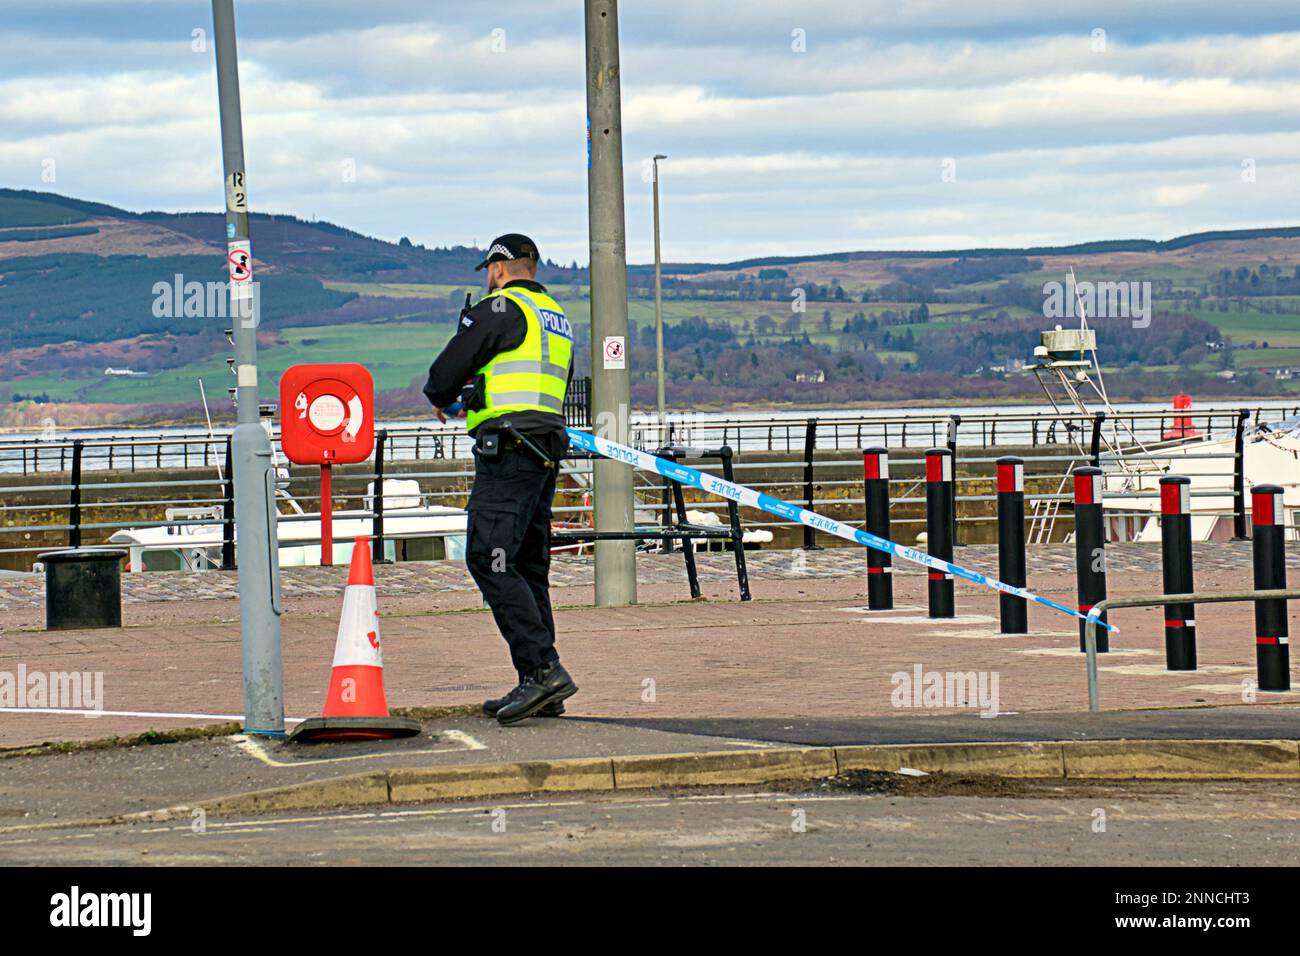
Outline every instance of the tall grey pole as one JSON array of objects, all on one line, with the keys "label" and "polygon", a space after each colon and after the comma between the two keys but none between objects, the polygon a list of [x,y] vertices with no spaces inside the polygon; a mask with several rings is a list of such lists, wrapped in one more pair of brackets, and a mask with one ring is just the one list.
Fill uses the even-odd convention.
[{"label": "tall grey pole", "polygon": [[[626,367],[628,322],[624,203],[622,164],[620,78],[616,0],[585,0],[586,80],[589,146],[588,183],[591,305],[592,403],[595,429],[601,436],[627,445],[630,413],[630,378]],[[594,462],[594,515],[596,531],[631,531],[634,525],[633,469],[622,463],[602,459]],[[595,557],[595,594],[597,606],[611,607],[632,604],[636,601],[635,541],[598,540]]]},{"label": "tall grey pole", "polygon": [[235,344],[237,424],[231,441],[243,661],[245,731],[252,734],[284,735],[284,717],[280,622],[280,590],[275,498],[276,483],[269,436],[260,423],[256,357],[257,296],[253,280],[233,0],[212,0],[225,187],[231,322]]},{"label": "tall grey pole", "polygon": [[657,154],[652,158],[653,174],[653,211],[654,233],[655,278],[656,361],[657,365],[657,406],[661,445],[667,442],[666,418],[664,345],[662,307],[661,272],[660,216],[659,207],[659,178],[658,161],[668,157],[662,154]]}]

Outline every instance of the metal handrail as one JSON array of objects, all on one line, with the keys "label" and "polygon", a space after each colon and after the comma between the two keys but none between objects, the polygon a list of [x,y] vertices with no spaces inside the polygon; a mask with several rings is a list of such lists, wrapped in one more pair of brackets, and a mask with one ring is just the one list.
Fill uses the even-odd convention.
[{"label": "metal handrail", "polygon": [[1290,588],[1214,593],[1167,594],[1103,599],[1090,610],[1085,625],[1085,646],[1089,701],[1089,710],[1095,713],[1100,711],[1097,669],[1097,630],[1101,614],[1110,609],[1126,607],[1140,607],[1183,604],[1222,603],[1268,600],[1281,600],[1300,599],[1300,588]]}]

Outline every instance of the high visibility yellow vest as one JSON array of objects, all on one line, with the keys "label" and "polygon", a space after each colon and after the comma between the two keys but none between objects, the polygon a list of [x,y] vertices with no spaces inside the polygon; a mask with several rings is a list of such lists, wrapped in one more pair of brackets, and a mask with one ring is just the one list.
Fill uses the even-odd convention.
[{"label": "high visibility yellow vest", "polygon": [[562,414],[572,354],[572,328],[561,307],[549,295],[515,286],[496,290],[486,297],[504,296],[519,306],[526,319],[527,330],[524,341],[515,349],[498,354],[478,371],[483,378],[484,407],[467,413],[467,428],[472,431],[485,421],[511,412],[534,411]]}]

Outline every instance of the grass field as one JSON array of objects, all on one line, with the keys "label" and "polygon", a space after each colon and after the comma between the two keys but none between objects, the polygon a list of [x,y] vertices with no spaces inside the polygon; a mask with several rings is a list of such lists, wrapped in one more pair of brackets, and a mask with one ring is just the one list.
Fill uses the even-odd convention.
[{"label": "grass field", "polygon": [[1290,315],[1267,315],[1256,312],[1219,312],[1215,310],[1198,310],[1189,314],[1211,323],[1240,344],[1253,340],[1260,342],[1266,341],[1272,346],[1300,346],[1300,316]]},{"label": "grass field", "polygon": [[[281,372],[290,365],[309,362],[359,362],[371,370],[378,391],[403,388],[422,376],[453,330],[450,324],[394,318],[357,325],[290,328],[278,332],[279,344],[258,350],[264,395],[274,393]],[[53,372],[0,383],[0,394],[6,402],[13,395],[48,395],[51,400],[129,404],[188,402],[198,398],[198,381],[202,378],[211,400],[223,400],[232,380],[223,353],[212,358],[138,378],[68,378]],[[1206,309],[1192,313],[1218,327],[1237,342],[1269,342],[1270,349],[1236,350],[1234,357],[1237,370],[1300,365],[1300,316]],[[776,332],[756,338],[769,343],[784,343],[792,334],[781,327],[792,314],[788,300],[684,299],[670,295],[664,299],[664,321],[671,326],[692,317],[729,321],[744,341],[761,314],[776,322]],[[912,303],[863,303],[852,301],[807,302],[799,333],[808,335],[815,344],[837,348],[842,324],[859,311],[872,318],[886,311],[897,313],[916,308]],[[935,334],[961,334],[964,326],[1002,310],[1017,318],[1032,318],[1038,313],[1027,308],[982,306],[971,303],[931,303],[929,323],[895,327],[897,334],[909,329],[917,337]],[[337,291],[400,299],[430,298],[446,301],[468,287],[445,284],[332,282],[325,285]],[[576,325],[589,324],[590,312],[586,287],[555,286],[551,290]],[[640,296],[629,301],[628,312],[639,336],[654,323],[654,299]],[[915,362],[915,352],[880,352],[880,358]],[[830,332],[821,331],[822,314],[828,310],[832,316]],[[1196,368],[1211,373],[1219,368],[1212,357]],[[1171,303],[1164,307],[1181,312],[1180,304]],[[482,294],[477,285],[471,290],[476,297]]]},{"label": "grass field", "polygon": [[[361,362],[371,371],[377,391],[407,387],[417,376],[423,376],[451,333],[450,326],[398,321],[360,325],[290,328],[279,333],[285,344],[259,349],[258,359],[263,395],[274,393],[284,368],[301,363]],[[235,383],[222,355],[155,373],[146,377],[69,379],[58,375],[44,375],[0,383],[0,396],[48,394],[51,400],[133,404],[185,402],[199,399],[198,381],[202,379],[210,401],[225,400],[226,389]]]}]

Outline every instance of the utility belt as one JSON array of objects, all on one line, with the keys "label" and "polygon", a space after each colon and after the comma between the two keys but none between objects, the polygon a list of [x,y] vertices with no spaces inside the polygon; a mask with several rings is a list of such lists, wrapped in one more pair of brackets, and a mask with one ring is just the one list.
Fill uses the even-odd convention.
[{"label": "utility belt", "polygon": [[506,453],[523,453],[532,457],[545,467],[550,468],[556,464],[537,443],[520,431],[508,419],[499,423],[493,422],[484,423],[476,433],[475,451],[481,459],[494,462],[500,460]]}]

